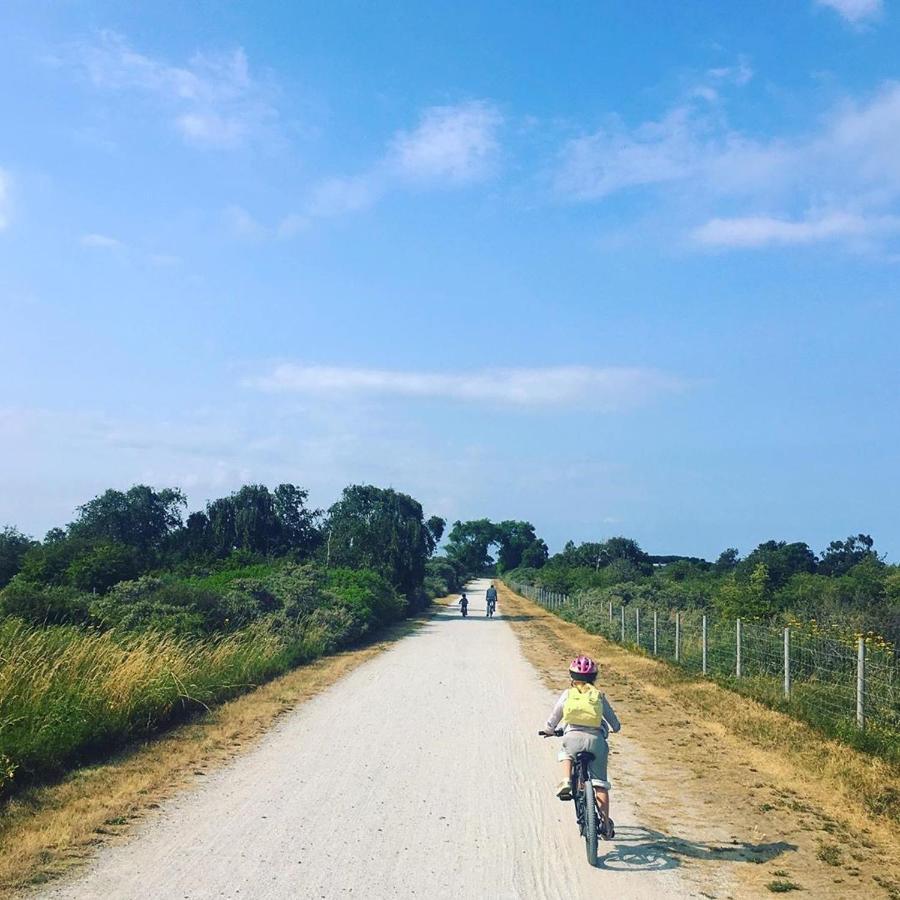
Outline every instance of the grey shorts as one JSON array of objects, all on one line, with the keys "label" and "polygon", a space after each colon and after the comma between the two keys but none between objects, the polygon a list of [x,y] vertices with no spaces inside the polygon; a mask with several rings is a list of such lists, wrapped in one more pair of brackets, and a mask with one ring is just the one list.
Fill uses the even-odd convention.
[{"label": "grey shorts", "polygon": [[608,779],[608,762],[609,750],[607,740],[601,735],[593,735],[587,732],[575,731],[569,731],[564,734],[558,756],[558,760],[573,759],[579,752],[589,752],[594,754],[594,758],[590,764],[591,782],[597,787],[609,790],[610,786]]}]

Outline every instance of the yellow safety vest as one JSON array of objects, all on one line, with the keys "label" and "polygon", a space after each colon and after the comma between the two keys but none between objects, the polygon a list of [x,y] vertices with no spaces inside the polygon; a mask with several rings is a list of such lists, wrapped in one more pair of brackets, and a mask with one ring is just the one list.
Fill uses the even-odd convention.
[{"label": "yellow safety vest", "polygon": [[563,710],[563,722],[568,725],[575,725],[596,728],[600,728],[603,720],[602,707],[602,694],[597,688],[591,685],[582,691],[575,687],[569,689]]}]

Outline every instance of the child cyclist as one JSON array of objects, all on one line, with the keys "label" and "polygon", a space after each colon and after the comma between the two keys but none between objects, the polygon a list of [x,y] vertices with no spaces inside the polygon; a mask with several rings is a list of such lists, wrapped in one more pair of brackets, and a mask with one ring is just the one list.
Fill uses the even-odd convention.
[{"label": "child cyclist", "polygon": [[614,835],[613,823],[609,815],[609,783],[607,779],[608,755],[607,737],[610,731],[619,732],[621,725],[605,695],[594,686],[598,673],[598,666],[590,657],[580,656],[571,662],[569,669],[570,687],[562,692],[557,701],[542,733],[547,736],[552,734],[562,720],[565,726],[563,739],[558,758],[562,763],[564,777],[557,789],[557,796],[562,800],[571,800],[571,775],[574,757],[581,752],[590,752],[594,757],[590,764],[591,780],[604,815],[606,825],[603,836],[611,839]]}]

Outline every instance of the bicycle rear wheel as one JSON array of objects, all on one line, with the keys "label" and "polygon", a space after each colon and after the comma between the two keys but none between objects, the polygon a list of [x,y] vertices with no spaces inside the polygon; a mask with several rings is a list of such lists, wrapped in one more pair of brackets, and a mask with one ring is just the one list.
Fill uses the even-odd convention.
[{"label": "bicycle rear wheel", "polygon": [[590,780],[586,780],[583,787],[584,797],[584,827],[583,834],[585,839],[587,860],[591,866],[596,866],[598,854],[598,830],[599,826],[597,809],[593,786]]}]

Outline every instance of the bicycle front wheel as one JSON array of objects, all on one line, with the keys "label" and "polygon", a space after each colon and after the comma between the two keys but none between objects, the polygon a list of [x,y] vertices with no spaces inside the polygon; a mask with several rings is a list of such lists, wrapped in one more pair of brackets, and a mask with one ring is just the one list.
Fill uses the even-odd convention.
[{"label": "bicycle front wheel", "polygon": [[596,866],[598,854],[598,815],[593,785],[588,779],[584,784],[584,835],[587,859],[591,866]]}]

